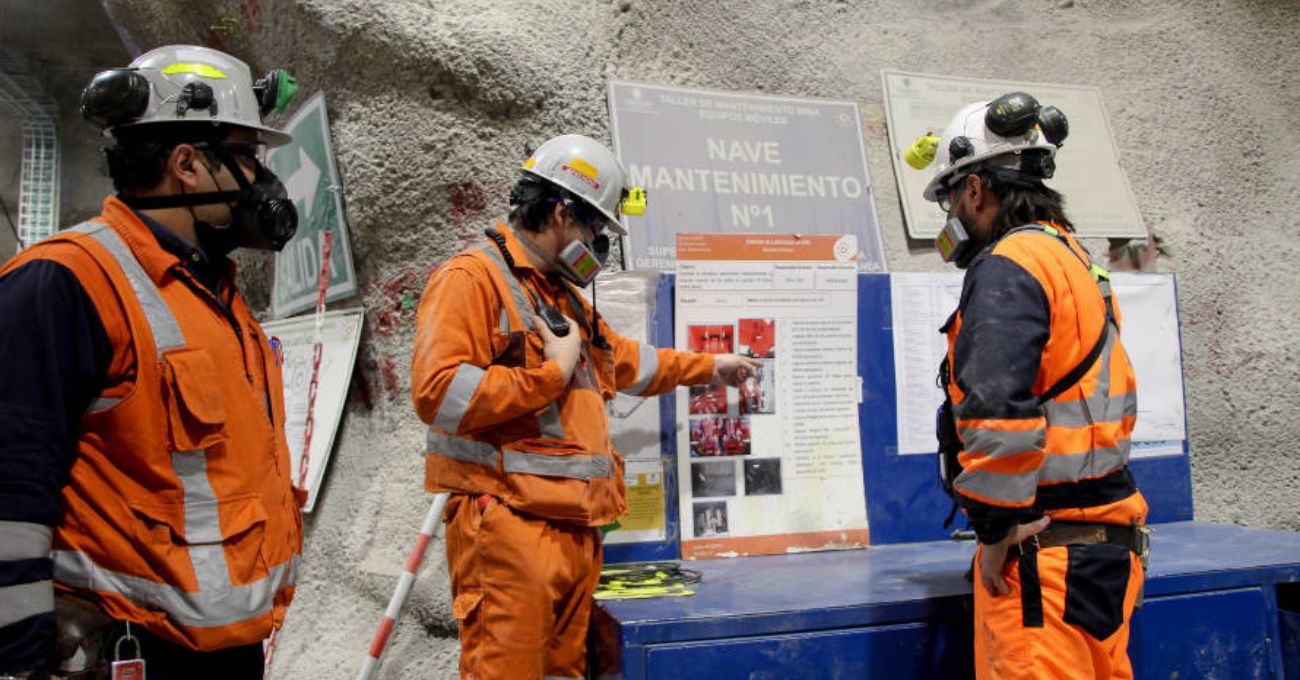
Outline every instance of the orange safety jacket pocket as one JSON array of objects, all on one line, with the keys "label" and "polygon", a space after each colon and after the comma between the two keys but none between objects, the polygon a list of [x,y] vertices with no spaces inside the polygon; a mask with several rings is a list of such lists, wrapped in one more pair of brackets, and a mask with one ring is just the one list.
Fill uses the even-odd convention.
[{"label": "orange safety jacket pocket", "polygon": [[201,450],[226,440],[229,436],[226,428],[227,414],[220,388],[220,377],[210,353],[204,349],[177,348],[163,353],[164,384],[167,403],[168,430],[172,450],[176,452]]},{"label": "orange safety jacket pocket", "polygon": [[615,520],[622,512],[617,486],[618,466],[614,455],[594,454],[571,442],[547,439],[527,439],[510,443],[503,450],[502,464],[509,496],[506,503],[514,510],[542,518],[585,526],[601,526]]},{"label": "orange safety jacket pocket", "polygon": [[200,573],[220,575],[222,570],[228,570],[230,584],[248,583],[267,577],[269,573],[262,552],[267,513],[259,496],[251,494],[218,501],[193,501],[182,503],[132,502],[131,509],[139,521],[137,536],[142,542],[140,554],[166,583],[189,584],[191,578],[199,579],[199,591],[209,584],[203,583]]},{"label": "orange safety jacket pocket", "polygon": [[481,603],[484,594],[479,590],[467,590],[456,595],[453,602],[453,614],[454,618],[463,623]]}]

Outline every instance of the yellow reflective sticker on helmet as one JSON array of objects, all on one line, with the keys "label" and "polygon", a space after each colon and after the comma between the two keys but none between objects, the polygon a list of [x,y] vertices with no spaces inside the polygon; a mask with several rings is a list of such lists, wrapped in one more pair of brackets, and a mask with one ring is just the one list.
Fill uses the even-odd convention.
[{"label": "yellow reflective sticker on helmet", "polygon": [[226,73],[208,64],[179,62],[171,64],[162,69],[162,73],[166,75],[170,75],[186,73],[193,74],[206,78],[219,79],[227,78]]},{"label": "yellow reflective sticker on helmet", "polygon": [[594,180],[598,175],[598,170],[593,166],[577,156],[571,158],[568,164],[569,167],[587,177]]},{"label": "yellow reflective sticker on helmet", "polygon": [[530,157],[524,162],[523,167],[525,169],[531,169],[536,163],[536,157]]}]

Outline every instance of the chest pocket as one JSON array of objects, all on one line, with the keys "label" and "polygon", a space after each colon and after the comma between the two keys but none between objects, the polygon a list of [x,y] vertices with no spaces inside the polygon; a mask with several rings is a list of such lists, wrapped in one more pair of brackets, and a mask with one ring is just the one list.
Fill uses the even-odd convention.
[{"label": "chest pocket", "polygon": [[163,352],[163,379],[170,441],[173,452],[201,450],[226,440],[229,436],[226,428],[227,414],[223,396],[220,389],[220,377],[210,354],[206,349],[177,348]]}]

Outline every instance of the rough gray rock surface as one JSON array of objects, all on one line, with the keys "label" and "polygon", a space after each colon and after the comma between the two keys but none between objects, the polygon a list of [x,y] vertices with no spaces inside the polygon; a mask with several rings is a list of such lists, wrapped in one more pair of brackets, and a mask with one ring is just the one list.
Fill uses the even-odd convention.
[{"label": "rough gray rock surface", "polygon": [[[1157,267],[1178,273],[1197,518],[1300,530],[1295,450],[1300,437],[1300,400],[1295,397],[1300,234],[1292,216],[1300,202],[1300,142],[1294,115],[1300,108],[1300,4],[1293,0],[1156,0],[1140,3],[1093,0],[907,0],[712,2],[564,0],[215,0],[201,5],[175,0],[108,0],[111,10],[142,46],[197,41],[226,49],[252,62],[255,72],[283,65],[299,76],[306,93],[326,89],[369,321],[358,373],[324,496],[312,516],[300,591],[280,639],[272,677],[349,678],[355,674],[429,502],[422,490],[421,427],[410,409],[408,369],[414,312],[402,300],[419,294],[428,271],[503,213],[505,189],[526,145],[566,131],[608,136],[604,89],[607,78],[859,101],[883,234],[892,271],[940,270],[929,244],[906,240],[886,143],[879,70],[888,68],[976,77],[1097,85],[1104,92],[1121,157],[1146,222],[1169,250]],[[454,677],[457,652],[441,544],[434,544],[379,677],[404,678]],[[265,270],[254,267],[248,286],[265,286]]]}]

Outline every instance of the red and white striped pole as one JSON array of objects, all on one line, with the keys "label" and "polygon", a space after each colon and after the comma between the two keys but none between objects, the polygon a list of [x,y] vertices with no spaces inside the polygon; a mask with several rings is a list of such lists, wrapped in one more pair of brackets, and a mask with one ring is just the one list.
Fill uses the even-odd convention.
[{"label": "red and white striped pole", "polygon": [[448,499],[448,494],[443,493],[436,495],[425,519],[418,538],[392,596],[360,672],[356,680],[369,680],[377,667],[384,651],[390,634],[395,626],[415,579],[416,575]]}]

